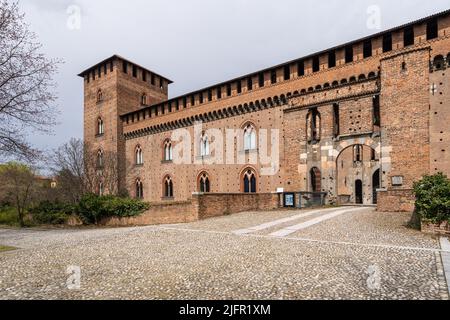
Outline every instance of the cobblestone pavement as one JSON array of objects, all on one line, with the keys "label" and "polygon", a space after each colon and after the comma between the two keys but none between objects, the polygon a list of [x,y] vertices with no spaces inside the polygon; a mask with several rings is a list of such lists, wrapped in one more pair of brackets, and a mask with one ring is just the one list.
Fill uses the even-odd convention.
[{"label": "cobblestone pavement", "polygon": [[[328,220],[321,221],[340,208],[326,211],[289,211],[246,213],[187,224],[136,228],[64,230],[14,230],[0,229],[0,244],[20,248],[15,251],[0,253],[0,299],[449,299],[440,254],[440,246],[437,240],[405,227],[410,215],[381,213],[365,208],[340,214]],[[80,289],[68,289],[66,271],[69,266],[81,267]],[[299,225],[303,227],[284,237],[273,237],[273,232]],[[316,224],[304,227],[315,218]],[[248,230],[260,225],[257,231]],[[235,233],[245,229],[246,233]]]}]

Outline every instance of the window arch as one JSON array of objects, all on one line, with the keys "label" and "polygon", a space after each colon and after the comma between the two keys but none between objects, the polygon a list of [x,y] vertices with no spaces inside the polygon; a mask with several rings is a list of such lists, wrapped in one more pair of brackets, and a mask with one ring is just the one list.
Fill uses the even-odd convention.
[{"label": "window arch", "polygon": [[167,161],[172,161],[173,159],[173,151],[172,142],[170,140],[166,140],[164,143],[164,160]]},{"label": "window arch", "polygon": [[242,192],[247,193],[256,193],[257,191],[257,181],[255,171],[251,168],[244,170],[244,171],[241,178],[242,184]]},{"label": "window arch", "polygon": [[96,162],[97,166],[97,168],[103,168],[104,166],[104,155],[103,150],[99,149],[97,152]]},{"label": "window arch", "polygon": [[141,105],[145,106],[148,105],[147,96],[145,93],[143,95],[142,93],[141,100]]},{"label": "window arch", "polygon": [[244,151],[249,151],[256,150],[257,148],[257,137],[256,130],[253,124],[249,123],[244,127]]},{"label": "window arch", "polygon": [[164,179],[164,192],[163,194],[165,198],[173,198],[174,196],[173,185],[173,181],[171,177],[170,176],[166,176]]},{"label": "window arch", "polygon": [[441,70],[445,69],[445,64],[444,57],[441,55],[439,55],[435,57],[433,61],[433,66],[434,70]]},{"label": "window arch", "polygon": [[99,102],[103,101],[103,93],[101,89],[100,88],[97,92],[97,102]]},{"label": "window arch", "polygon": [[138,145],[135,150],[135,161],[136,165],[143,165],[144,163],[143,155],[143,151],[141,147]]},{"label": "window arch", "polygon": [[353,147],[354,158],[354,162],[362,162],[363,160],[363,146],[358,144]]},{"label": "window arch", "polygon": [[308,143],[317,143],[321,138],[321,118],[320,114],[317,109],[318,108],[313,108],[308,112],[306,122],[307,120],[307,139]]},{"label": "window arch", "polygon": [[205,157],[210,155],[210,141],[208,136],[205,133],[201,136],[200,141],[200,156]]},{"label": "window arch", "polygon": [[199,175],[198,182],[198,190],[203,193],[209,193],[210,191],[210,181],[209,176],[207,172],[203,172]]},{"label": "window arch", "polygon": [[136,181],[135,186],[136,194],[136,198],[139,199],[143,199],[144,197],[144,193],[143,184],[141,180],[141,179],[138,178]]},{"label": "window arch", "polygon": [[100,116],[97,120],[97,135],[104,135],[104,122],[102,118]]}]

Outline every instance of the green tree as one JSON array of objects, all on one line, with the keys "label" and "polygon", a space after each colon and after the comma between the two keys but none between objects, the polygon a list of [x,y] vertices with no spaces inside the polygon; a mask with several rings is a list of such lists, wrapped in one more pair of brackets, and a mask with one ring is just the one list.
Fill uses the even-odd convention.
[{"label": "green tree", "polygon": [[421,218],[436,223],[440,223],[446,221],[450,221],[450,180],[443,173],[439,173],[431,176],[425,176],[413,186],[416,198],[416,208],[417,212]]},{"label": "green tree", "polygon": [[0,185],[0,201],[10,202],[16,209],[18,216],[18,220],[21,227],[25,227],[25,217],[26,211],[32,202],[37,190],[36,177],[34,171],[29,167],[19,163],[11,162],[0,166],[0,181],[3,181]]}]

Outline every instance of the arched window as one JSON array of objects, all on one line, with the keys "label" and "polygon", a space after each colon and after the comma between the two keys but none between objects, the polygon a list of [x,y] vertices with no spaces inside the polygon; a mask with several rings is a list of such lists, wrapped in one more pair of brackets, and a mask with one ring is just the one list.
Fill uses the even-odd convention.
[{"label": "arched window", "polygon": [[136,198],[139,199],[143,199],[144,197],[143,182],[139,179],[136,180],[136,186],[135,184],[136,190]]},{"label": "arched window", "polygon": [[143,151],[141,147],[139,146],[137,146],[135,152],[135,157],[136,165],[143,165],[144,161],[143,156]]},{"label": "arched window", "polygon": [[251,169],[246,169],[248,170],[245,170],[242,177],[242,181],[243,185],[242,190],[245,193],[256,193],[257,185],[256,176],[255,172]]},{"label": "arched window", "polygon": [[310,170],[310,174],[311,188],[312,192],[321,192],[321,171],[316,167],[315,167]]},{"label": "arched window", "polygon": [[142,94],[141,99],[141,104],[144,106],[148,105],[147,104],[147,96],[144,92],[144,94]]},{"label": "arched window", "polygon": [[199,177],[198,182],[199,191],[203,193],[209,193],[210,191],[210,183],[209,176],[206,172],[202,172]]},{"label": "arched window", "polygon": [[313,108],[308,112],[306,122],[307,120],[307,139],[308,143],[317,143],[321,138],[321,118],[320,114],[317,109],[318,108]]},{"label": "arched window", "polygon": [[210,155],[210,142],[208,136],[205,134],[203,134],[200,140],[200,156],[204,157]]},{"label": "arched window", "polygon": [[97,135],[103,135],[104,133],[104,122],[100,116],[97,120]]},{"label": "arched window", "polygon": [[100,88],[97,92],[97,102],[99,102],[103,101],[103,94],[101,89]]},{"label": "arched window", "polygon": [[103,168],[104,166],[104,154],[102,150],[100,148],[97,153],[97,168]]},{"label": "arched window", "polygon": [[375,72],[370,72],[368,75],[369,78],[373,78],[377,76],[376,75]]},{"label": "arched window", "polygon": [[362,162],[363,160],[363,149],[362,145],[355,145],[354,148],[354,162]]},{"label": "arched window", "polygon": [[166,140],[164,144],[164,160],[167,161],[172,161],[173,159],[173,149],[172,144],[170,140]]},{"label": "arched window", "polygon": [[435,57],[433,61],[433,69],[436,70],[441,70],[445,69],[445,64],[444,57],[441,55],[439,55]]},{"label": "arched window", "polygon": [[169,198],[173,198],[174,194],[173,187],[173,182],[171,177],[170,176],[166,176],[164,180],[164,197]]},{"label": "arched window", "polygon": [[253,125],[249,124],[244,127],[244,149],[245,151],[249,151],[256,150],[257,148],[257,140],[256,131]]}]

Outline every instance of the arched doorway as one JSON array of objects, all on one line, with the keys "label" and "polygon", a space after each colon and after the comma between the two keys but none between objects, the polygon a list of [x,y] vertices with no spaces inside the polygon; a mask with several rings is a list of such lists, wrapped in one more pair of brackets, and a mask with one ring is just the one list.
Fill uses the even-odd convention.
[{"label": "arched doorway", "polygon": [[310,173],[311,191],[314,192],[321,192],[321,171],[316,167],[315,167],[311,169]]},{"label": "arched doorway", "polygon": [[355,181],[355,203],[358,204],[363,204],[363,185],[362,180],[359,180],[359,179]]},{"label": "arched doorway", "polygon": [[377,204],[377,189],[381,188],[380,187],[380,171],[378,168],[373,175],[372,183],[373,191],[373,204]]}]

